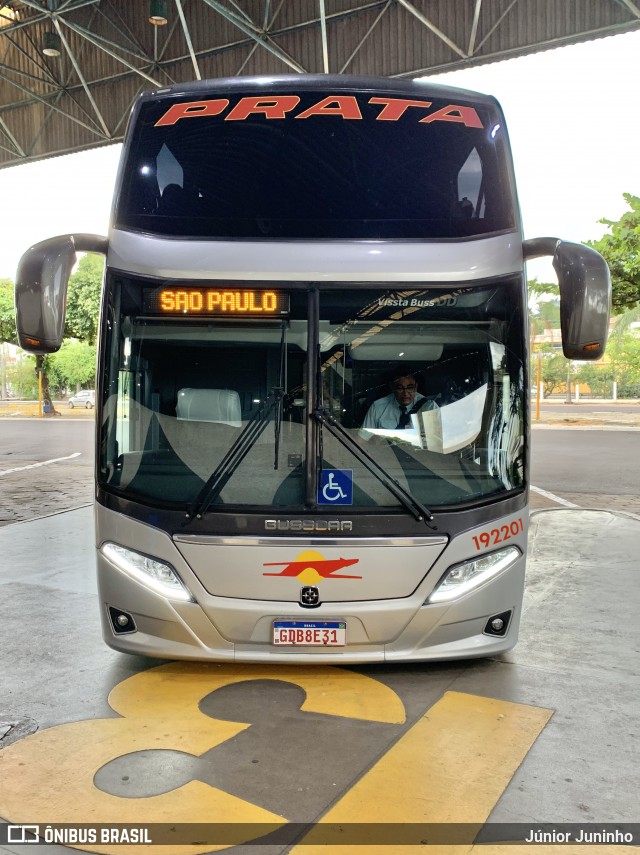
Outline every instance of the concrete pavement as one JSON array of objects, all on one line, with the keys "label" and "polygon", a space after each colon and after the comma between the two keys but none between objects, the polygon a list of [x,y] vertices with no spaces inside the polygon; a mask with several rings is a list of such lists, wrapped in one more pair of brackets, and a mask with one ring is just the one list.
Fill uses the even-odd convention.
[{"label": "concrete pavement", "polygon": [[[389,835],[406,822],[487,822],[490,835],[567,823],[575,830],[638,822],[640,651],[640,597],[635,554],[640,543],[640,521],[608,511],[561,509],[533,512],[525,602],[519,644],[510,654],[479,661],[334,669],[347,679],[362,680],[362,705],[385,691],[399,699],[407,715],[404,724],[361,722],[292,711],[300,704],[281,687],[304,679],[276,666],[255,676],[250,666],[231,666],[235,688],[216,689],[200,706],[216,723],[250,722],[256,736],[240,736],[214,750],[180,748],[179,733],[195,728],[193,713],[174,704],[179,685],[189,686],[193,668],[183,662],[164,667],[157,661],[115,653],[100,640],[90,506],[0,528],[3,671],[0,722],[0,816],[9,822],[59,823],[81,814],[88,823],[96,810],[119,804],[123,822],[159,823],[159,793],[166,793],[180,820],[178,794],[188,781],[200,781],[224,795],[296,824],[334,816],[356,828],[372,810]],[[172,668],[170,680],[148,708],[150,729],[166,701],[172,708],[157,750],[129,740],[127,727],[117,728],[119,716],[133,716],[148,691],[130,681],[153,679],[157,668]],[[307,854],[304,846],[247,845],[228,850],[246,855]],[[633,847],[596,846],[593,855],[632,855]],[[43,855],[71,855],[72,849],[52,843],[39,846]],[[194,674],[200,682],[207,673],[213,680],[220,666],[197,666]],[[0,845],[0,855],[25,855],[26,846]],[[529,855],[556,855],[556,848],[526,845]],[[337,855],[362,852],[362,846],[318,849]],[[521,847],[491,847],[491,854],[521,855]],[[500,736],[495,721],[513,722],[513,736]],[[390,845],[370,851],[409,854],[415,849]],[[129,849],[81,847],[75,849],[126,855]],[[563,847],[563,855],[584,855],[585,849]],[[201,822],[211,819],[197,798],[189,803],[203,811]],[[100,768],[95,776],[84,768],[89,761]],[[107,699],[116,686],[120,703]],[[110,762],[97,758],[110,750]],[[208,845],[189,852],[211,852]],[[508,753],[516,742],[520,755]],[[401,751],[406,739],[412,753]]]}]

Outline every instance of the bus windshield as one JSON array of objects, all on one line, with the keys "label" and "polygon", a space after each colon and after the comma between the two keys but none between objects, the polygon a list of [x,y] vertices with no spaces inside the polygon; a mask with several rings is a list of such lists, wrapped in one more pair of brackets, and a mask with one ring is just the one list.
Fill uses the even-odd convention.
[{"label": "bus windshield", "polygon": [[[102,488],[126,499],[171,509],[189,509],[218,472],[207,500],[210,509],[308,509],[309,478],[319,506],[398,510],[404,505],[379,475],[383,472],[428,508],[467,505],[523,487],[524,481],[524,365],[525,329],[522,281],[449,289],[390,285],[375,287],[256,285],[250,289],[210,282],[202,285],[149,282],[110,273],[107,294],[104,415],[99,477]],[[316,489],[324,483],[339,491],[342,476],[351,484],[349,490],[332,494],[325,503]],[[336,481],[322,481],[325,470],[338,473]],[[357,449],[363,449],[375,465],[363,461]],[[327,429],[333,422],[340,433]]]},{"label": "bus windshield", "polygon": [[462,238],[494,234],[515,229],[515,202],[504,122],[496,103],[479,95],[474,102],[445,100],[415,86],[421,97],[411,100],[364,93],[301,91],[296,95],[258,91],[239,99],[228,92],[209,91],[198,96],[159,96],[141,104],[127,148],[115,218],[115,227],[171,237],[270,239],[394,239]]}]

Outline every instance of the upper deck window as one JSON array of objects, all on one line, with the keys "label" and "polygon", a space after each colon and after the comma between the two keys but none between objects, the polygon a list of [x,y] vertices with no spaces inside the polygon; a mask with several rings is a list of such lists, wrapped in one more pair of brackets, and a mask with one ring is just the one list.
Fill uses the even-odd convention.
[{"label": "upper deck window", "polygon": [[365,92],[350,93],[342,89],[335,92],[302,91],[298,94],[209,92],[196,100],[192,97],[163,97],[143,103],[131,130],[115,222],[118,227],[177,237],[315,239],[373,238],[442,239],[493,234],[515,228],[515,204],[506,136],[496,129],[503,123],[497,108],[488,102],[452,101],[432,98],[427,91],[419,99]]}]

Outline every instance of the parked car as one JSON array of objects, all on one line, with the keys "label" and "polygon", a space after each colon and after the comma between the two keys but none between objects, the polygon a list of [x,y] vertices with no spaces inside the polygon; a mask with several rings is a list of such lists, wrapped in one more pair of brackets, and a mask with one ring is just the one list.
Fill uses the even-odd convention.
[{"label": "parked car", "polygon": [[73,409],[75,407],[83,407],[87,409],[92,409],[95,405],[95,390],[81,390],[69,398],[68,402],[69,408]]}]

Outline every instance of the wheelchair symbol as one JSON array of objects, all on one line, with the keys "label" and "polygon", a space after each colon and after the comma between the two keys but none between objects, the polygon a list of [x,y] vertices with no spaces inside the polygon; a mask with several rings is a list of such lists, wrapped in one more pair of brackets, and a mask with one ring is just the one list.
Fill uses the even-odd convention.
[{"label": "wheelchair symbol", "polygon": [[330,502],[334,502],[340,499],[346,498],[346,494],[342,489],[340,485],[334,481],[334,474],[332,471],[329,475],[328,483],[324,486],[322,492],[325,499]]},{"label": "wheelchair symbol", "polygon": [[324,482],[319,489],[318,501],[322,504],[352,504],[352,474],[350,470],[325,470],[322,474],[322,481]]}]

